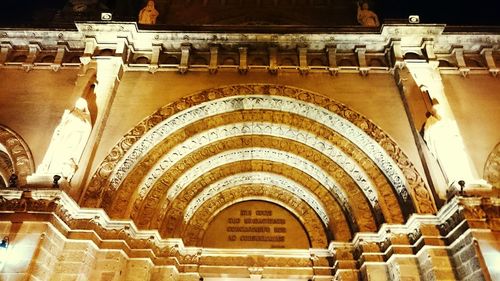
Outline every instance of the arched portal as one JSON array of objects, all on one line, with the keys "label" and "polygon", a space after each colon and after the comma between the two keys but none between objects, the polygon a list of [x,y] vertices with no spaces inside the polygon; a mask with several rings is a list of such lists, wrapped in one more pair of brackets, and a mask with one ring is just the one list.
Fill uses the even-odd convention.
[{"label": "arched portal", "polygon": [[26,142],[15,132],[6,126],[0,125],[0,181],[8,187],[8,180],[11,174],[17,174],[19,184],[26,184],[26,177],[30,175],[34,172],[34,163],[32,155]]},{"label": "arched portal", "polygon": [[[368,119],[344,105],[323,96],[289,86],[250,84],[208,89],[163,107],[145,119],[120,140],[96,171],[81,199],[81,206],[103,208],[112,218],[131,219],[142,229],[157,229],[163,237],[177,237],[198,244],[202,236],[193,237],[207,229],[207,223],[213,212],[221,212],[224,206],[247,196],[270,202],[279,202],[302,221],[318,221],[329,240],[348,241],[358,232],[376,232],[383,223],[404,223],[411,213],[434,213],[436,208],[430,192],[407,157],[390,137]],[[287,195],[288,201],[274,198],[270,190]],[[309,236],[315,227],[303,225]]]}]

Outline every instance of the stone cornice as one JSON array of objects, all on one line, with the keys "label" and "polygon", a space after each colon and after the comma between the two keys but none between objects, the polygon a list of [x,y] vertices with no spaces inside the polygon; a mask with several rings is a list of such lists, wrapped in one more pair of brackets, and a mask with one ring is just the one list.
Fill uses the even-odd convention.
[{"label": "stone cornice", "polygon": [[456,238],[470,232],[472,227],[476,231],[490,231],[498,228],[499,222],[498,212],[500,201],[495,197],[455,197],[435,215],[412,215],[405,225],[383,225],[377,233],[358,233],[352,242],[331,242],[327,249],[288,250],[278,249],[263,250],[233,249],[207,249],[184,246],[181,239],[162,239],[156,230],[139,230],[131,220],[111,220],[102,209],[80,208],[75,201],[64,192],[57,189],[40,189],[23,191],[14,189],[2,189],[0,193],[0,213],[3,220],[30,221],[37,216],[39,221],[46,221],[54,226],[69,239],[93,241],[101,249],[112,249],[123,250],[129,257],[150,259],[155,263],[175,266],[184,271],[188,270],[194,264],[201,266],[244,266],[250,259],[256,263],[278,268],[288,266],[305,269],[311,268],[319,272],[326,270],[331,273],[343,268],[356,269],[366,262],[385,262],[394,254],[417,254],[424,246],[436,246],[448,248],[455,242]]},{"label": "stone cornice", "polygon": [[409,47],[415,42],[419,45],[425,40],[432,39],[447,45],[463,45],[466,51],[472,51],[474,47],[481,45],[492,46],[497,51],[500,43],[500,34],[495,32],[443,32],[446,25],[432,24],[420,24],[416,25],[394,24],[384,25],[379,32],[368,32],[358,29],[339,30],[335,29],[315,29],[311,31],[305,31],[290,29],[286,32],[225,31],[216,31],[144,30],[139,30],[135,23],[125,22],[102,23],[98,22],[79,22],[75,24],[78,30],[30,29],[0,28],[0,41],[9,42],[14,46],[26,46],[31,42],[39,42],[44,48],[57,46],[59,42],[68,42],[71,49],[84,47],[84,38],[96,38],[97,44],[115,44],[119,38],[125,39],[139,50],[142,45],[149,50],[153,44],[161,43],[168,49],[180,49],[181,44],[190,43],[196,49],[208,49],[210,45],[216,44],[229,45],[239,45],[270,44],[285,49],[293,50],[299,46],[307,46],[308,50],[321,50],[330,45],[336,45],[338,50],[343,51],[351,50],[360,45],[366,45],[367,52],[382,51],[389,45],[391,40],[403,39],[403,47]]},{"label": "stone cornice", "polygon": [[[208,70],[212,73],[217,69],[232,68],[242,70],[270,69],[274,67],[268,64],[255,65],[252,60],[257,57],[266,60],[273,60],[269,56],[276,56],[278,69],[298,69],[302,75],[310,71],[321,70],[337,73],[339,70],[359,72],[365,76],[368,72],[387,71],[397,64],[398,59],[408,59],[406,54],[411,54],[411,59],[418,59],[426,61],[443,60],[449,63],[447,71],[459,70],[453,50],[459,46],[467,56],[476,61],[488,60],[481,52],[485,47],[492,51],[487,55],[497,57],[500,49],[500,32],[480,32],[464,33],[451,31],[445,33],[445,25],[430,24],[426,25],[391,24],[382,26],[380,31],[360,29],[314,29],[309,31],[291,29],[287,32],[243,30],[232,31],[166,30],[139,30],[136,23],[124,22],[103,23],[99,22],[78,22],[75,30],[21,29],[0,29],[0,39],[5,59],[0,62],[0,67],[11,67],[20,64],[28,71],[34,67],[58,69],[62,67],[78,66],[79,62],[72,57],[121,56],[129,70],[149,71],[166,70],[193,71]],[[211,62],[213,47],[219,48],[218,57],[232,57],[234,64],[226,65],[221,61]],[[496,71],[497,67],[491,64],[478,67],[486,73]],[[62,61],[57,62],[45,57],[57,55],[65,57]],[[281,66],[281,58],[294,60],[291,65]],[[22,61],[20,56],[37,57],[33,62]],[[29,46],[35,44],[41,49],[32,55]],[[238,54],[242,47],[246,50],[243,61]],[[276,48],[277,53],[272,55],[268,48]],[[335,50],[333,57],[327,53]],[[162,60],[168,57],[175,61]]]}]

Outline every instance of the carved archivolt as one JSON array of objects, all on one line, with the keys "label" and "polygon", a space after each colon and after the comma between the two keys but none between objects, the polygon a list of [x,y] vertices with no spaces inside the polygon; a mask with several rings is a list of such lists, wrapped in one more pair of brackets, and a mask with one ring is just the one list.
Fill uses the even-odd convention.
[{"label": "carved archivolt", "polygon": [[394,162],[381,147],[371,138],[352,123],[336,114],[334,114],[326,109],[309,103],[279,96],[269,96],[248,95],[244,96],[232,96],[193,106],[184,111],[175,114],[159,124],[153,131],[145,134],[131,152],[126,154],[123,160],[124,165],[121,164],[110,180],[111,189],[117,189],[120,184],[132,167],[151,149],[157,144],[174,132],[191,123],[220,114],[245,109],[276,110],[277,108],[281,111],[296,114],[305,118],[321,121],[324,125],[340,134],[348,139],[363,150],[384,172],[400,195],[403,201],[409,200],[403,176],[400,170],[395,167]]},{"label": "carved archivolt", "polygon": [[[373,184],[360,166],[345,153],[330,142],[317,136],[307,131],[281,124],[268,123],[255,121],[255,122],[232,124],[221,126],[199,133],[183,142],[181,146],[165,154],[154,166],[145,177],[139,188],[139,196],[144,197],[149,191],[159,174],[163,174],[179,161],[190,153],[210,144],[228,139],[232,137],[257,135],[262,136],[271,136],[284,139],[282,141],[296,141],[322,152],[349,174],[364,191],[370,201],[378,201]],[[171,189],[168,196],[171,200],[179,191],[175,189]],[[257,140],[252,142],[253,145],[260,145],[259,141]]]},{"label": "carved archivolt", "polygon": [[251,172],[249,173],[240,173],[226,178],[208,186],[197,195],[190,203],[184,211],[184,221],[186,222],[190,221],[193,215],[206,201],[220,193],[237,185],[245,185],[258,184],[276,186],[296,195],[309,205],[323,222],[326,228],[329,224],[329,219],[324,207],[315,196],[301,185],[283,176],[268,173],[256,172]]},{"label": "carved archivolt", "polygon": [[[131,198],[136,198],[136,202],[146,200],[145,195],[160,193],[151,197],[164,196],[168,190],[170,194],[168,200],[172,200],[179,189],[173,180],[183,175],[200,162],[214,155],[243,147],[266,147],[289,152],[294,155],[282,157],[284,163],[299,156],[308,160],[316,166],[311,171],[319,176],[330,178],[345,190],[350,185],[348,196],[359,189],[372,206],[378,224],[383,222],[381,208],[387,222],[403,222],[399,208],[388,209],[387,205],[398,205],[397,199],[393,200],[394,195],[390,184],[375,164],[357,147],[334,132],[323,127],[319,123],[293,115],[277,112],[259,111],[255,112],[250,110],[239,113],[226,114],[197,122],[188,126],[165,139],[144,157],[148,161],[142,161],[130,172],[117,191],[109,189],[105,194],[102,206],[113,216],[128,217],[128,213],[135,213],[138,203],[131,206]],[[215,127],[217,129],[209,130],[207,144],[201,148],[192,143],[207,136],[205,129]],[[277,118],[289,125],[261,123],[258,118],[273,120]],[[251,132],[251,128],[266,125],[264,132]],[[295,123],[309,129],[312,133],[290,126]],[[227,125],[223,122],[240,121],[243,119],[248,122]],[[352,204],[357,206],[365,200],[351,200]],[[225,132],[220,134],[215,134],[220,126]],[[285,134],[288,138],[267,136]],[[192,131],[196,135],[186,138]],[[143,175],[147,175],[145,180],[141,180]],[[379,190],[374,189],[375,183]],[[241,136],[236,134],[242,132]],[[171,186],[171,189],[164,189]]]},{"label": "carved archivolt", "polygon": [[[380,129],[366,118],[344,106],[329,99],[303,90],[277,85],[251,85],[230,86],[207,90],[165,106],[144,120],[127,134],[113,149],[96,171],[81,201],[84,207],[103,207],[112,213],[124,206],[128,211],[145,209],[140,200],[149,201],[158,196],[157,184],[172,186],[165,190],[169,196],[155,200],[163,205],[182,193],[182,179],[196,171],[178,166],[187,158],[193,158],[193,152],[210,145],[218,145],[222,140],[238,136],[251,135],[266,135],[285,140],[286,147],[294,140],[310,148],[301,155],[313,155],[307,151],[321,151],[323,156],[335,165],[354,182],[354,189],[364,196],[375,213],[383,213],[386,220],[397,220],[397,214],[387,207],[392,191],[381,187],[387,185],[392,188],[407,218],[414,206],[419,213],[433,213],[436,209],[429,191],[413,166],[398,146]],[[323,178],[322,185],[334,190],[339,178],[333,176],[323,168],[309,167],[308,174]],[[175,167],[184,171],[178,176],[179,185],[162,176]],[[342,203],[342,190],[338,187],[337,197]],[[290,163],[297,159],[281,153]],[[131,198],[139,204],[122,203]],[[198,175],[208,171],[200,166]],[[214,148],[217,153],[222,152],[224,148]],[[202,164],[206,157],[195,162]],[[211,164],[224,165],[224,161]]]},{"label": "carved archivolt", "polygon": [[14,168],[12,164],[11,160],[9,156],[4,150],[2,146],[0,146],[0,187],[4,187],[8,186],[9,179],[10,175],[14,174]]},{"label": "carved archivolt", "polygon": [[16,174],[19,179],[19,183],[21,184],[25,183],[26,177],[34,172],[34,164],[32,155],[27,145],[24,141],[20,136],[10,129],[0,124],[0,151],[4,150],[10,159],[11,167],[9,167],[9,171]]},{"label": "carved archivolt", "polygon": [[485,164],[483,176],[485,180],[487,180],[492,186],[496,188],[500,188],[500,143],[498,143],[489,155],[487,160]]},{"label": "carved archivolt", "polygon": [[[238,175],[245,174],[257,171],[267,174],[284,175],[290,180],[297,183],[311,191],[315,197],[320,199],[329,216],[330,230],[339,241],[346,241],[352,238],[352,232],[358,231],[357,217],[351,216],[343,212],[338,202],[326,188],[322,188],[320,183],[300,170],[296,168],[274,162],[254,160],[249,160],[220,166],[201,176],[183,190],[181,194],[171,203],[167,201],[161,203],[161,208],[155,207],[149,209],[147,205],[150,201],[146,200],[140,212],[135,219],[140,224],[144,222],[150,223],[149,228],[154,229],[158,228],[162,236],[167,237],[174,237],[175,230],[180,228],[184,220],[184,213],[189,203],[193,201],[194,197],[201,193],[205,188],[234,175]],[[364,223],[362,229],[369,230],[369,227],[376,228],[372,219],[365,228]],[[366,203],[365,204],[366,208],[369,208]]]}]

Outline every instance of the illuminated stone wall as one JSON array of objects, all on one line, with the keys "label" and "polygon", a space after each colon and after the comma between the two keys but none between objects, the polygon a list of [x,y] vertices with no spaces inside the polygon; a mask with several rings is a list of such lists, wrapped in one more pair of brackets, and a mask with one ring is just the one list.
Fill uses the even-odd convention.
[{"label": "illuminated stone wall", "polygon": [[[0,237],[6,237],[0,252],[0,280],[217,280],[221,278],[287,280],[493,280],[500,277],[496,265],[499,255],[498,151],[493,149],[500,141],[498,130],[499,114],[498,44],[500,35],[489,33],[456,35],[441,25],[383,26],[380,32],[286,33],[254,33],[142,31],[133,24],[77,23],[77,31],[39,31],[1,30],[0,59]],[[88,117],[74,111],[75,118],[90,121],[91,135],[82,134],[75,126],[64,126],[63,116],[78,106],[79,97],[87,102]],[[84,150],[67,163],[61,160],[67,155],[55,140],[64,133],[80,137],[68,138],[68,147]],[[69,169],[54,179],[53,170],[38,167],[46,155],[56,155],[54,163]],[[456,171],[464,171],[465,191],[460,193]],[[432,126],[441,130],[438,135],[428,135]],[[247,216],[256,221],[249,228],[245,222]],[[50,156],[43,164],[52,164]]]}]

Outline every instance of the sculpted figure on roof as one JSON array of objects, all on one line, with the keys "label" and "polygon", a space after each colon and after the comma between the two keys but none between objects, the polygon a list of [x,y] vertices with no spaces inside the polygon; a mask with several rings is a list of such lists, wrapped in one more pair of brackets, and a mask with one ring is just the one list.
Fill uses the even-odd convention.
[{"label": "sculpted figure on roof", "polygon": [[378,17],[373,11],[369,10],[369,6],[367,2],[358,2],[357,19],[360,24],[365,27],[376,27],[380,26],[380,23]]},{"label": "sculpted figure on roof", "polygon": [[146,6],[142,9],[141,10],[138,17],[138,23],[141,24],[153,25],[156,24],[157,18],[159,16],[159,12],[156,10],[154,1],[153,0],[149,0]]}]

